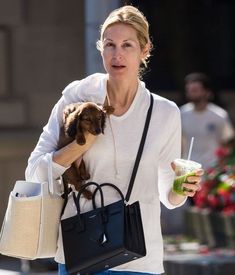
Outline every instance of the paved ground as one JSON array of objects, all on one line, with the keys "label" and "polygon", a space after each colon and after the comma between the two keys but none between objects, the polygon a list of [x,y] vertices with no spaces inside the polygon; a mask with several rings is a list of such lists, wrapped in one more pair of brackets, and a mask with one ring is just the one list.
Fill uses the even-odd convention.
[{"label": "paved ground", "polygon": [[57,269],[57,265],[52,260],[48,259],[39,260],[31,261],[22,261],[18,259],[7,257],[0,255],[0,275],[17,275],[21,274],[38,275],[56,275],[58,274]]}]

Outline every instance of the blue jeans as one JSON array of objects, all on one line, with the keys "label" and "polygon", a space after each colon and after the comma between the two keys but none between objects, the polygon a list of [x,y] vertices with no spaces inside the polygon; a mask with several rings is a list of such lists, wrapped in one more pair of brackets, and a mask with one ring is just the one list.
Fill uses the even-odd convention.
[{"label": "blue jeans", "polygon": [[[105,270],[107,271],[103,271],[94,273],[94,275],[151,275],[148,273],[137,272],[121,271],[117,271]],[[67,272],[64,264],[60,264],[58,265],[59,269],[58,268],[59,273],[57,274],[62,275],[68,275],[68,273]],[[156,273],[155,275],[157,275]]]}]

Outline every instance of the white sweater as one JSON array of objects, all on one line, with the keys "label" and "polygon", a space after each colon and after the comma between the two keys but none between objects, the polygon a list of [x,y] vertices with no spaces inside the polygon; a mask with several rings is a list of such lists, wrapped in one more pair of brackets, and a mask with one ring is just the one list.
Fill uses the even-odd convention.
[{"label": "white sweater", "polygon": [[[163,244],[160,223],[160,201],[168,208],[175,208],[168,200],[168,194],[172,186],[174,174],[169,163],[174,159],[180,157],[181,145],[181,130],[180,113],[175,103],[154,94],[154,102],[152,115],[144,149],[129,203],[139,200],[141,208],[146,244],[147,256],[115,268],[115,270],[124,270],[140,272],[157,273],[163,273]],[[118,186],[125,196],[142,134],[147,112],[150,102],[150,95],[143,82],[139,81],[138,91],[130,108],[123,116],[117,116],[111,115],[107,120],[104,135],[99,135],[90,149],[82,156],[91,175],[91,180],[98,183],[109,182]],[[37,144],[29,159],[26,171],[26,180],[41,181],[47,180],[48,154],[52,154],[56,150],[60,126],[62,122],[62,111],[65,105],[72,102],[85,101],[92,101],[98,103],[104,103],[106,95],[107,74],[94,74],[80,81],[75,81],[66,87],[62,96],[53,109],[47,125],[45,126]],[[104,188],[105,204],[121,199],[112,189]],[[64,263],[63,247],[60,231],[58,242],[58,248],[55,259],[58,263]],[[63,217],[64,218],[76,215],[76,210],[71,195]],[[55,179],[62,175],[66,168],[53,162],[53,178]],[[83,199],[81,211],[85,212],[91,209],[91,203]]]},{"label": "white sweater", "polygon": [[203,168],[207,168],[213,164],[216,159],[215,150],[219,147],[222,142],[227,142],[235,136],[235,132],[227,112],[220,107],[212,103],[208,103],[206,109],[202,111],[196,111],[192,103],[187,103],[180,108],[181,113],[182,125],[183,143],[182,151],[183,157],[186,157],[188,153],[188,149],[190,145],[191,138],[194,137],[194,144],[191,156],[191,159],[201,163]]}]

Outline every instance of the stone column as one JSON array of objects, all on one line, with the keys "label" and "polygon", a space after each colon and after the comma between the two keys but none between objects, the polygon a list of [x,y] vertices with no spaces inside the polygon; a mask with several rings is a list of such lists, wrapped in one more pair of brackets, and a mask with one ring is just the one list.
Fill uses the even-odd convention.
[{"label": "stone column", "polygon": [[7,57],[9,57],[8,53],[7,52],[7,35],[5,30],[3,29],[5,28],[0,28],[0,96],[5,96],[7,92],[7,81],[9,78],[9,76],[7,74]]},{"label": "stone column", "polygon": [[99,28],[109,13],[113,10],[121,6],[121,0],[86,0],[85,3],[85,41],[86,61],[85,65],[86,67],[85,71],[87,75],[97,72],[104,72],[101,58],[100,53],[96,48],[96,43],[99,38]]}]

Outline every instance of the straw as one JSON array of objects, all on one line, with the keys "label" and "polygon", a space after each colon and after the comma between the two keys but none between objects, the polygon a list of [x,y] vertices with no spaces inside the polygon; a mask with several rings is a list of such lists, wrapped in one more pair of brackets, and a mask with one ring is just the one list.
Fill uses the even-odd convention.
[{"label": "straw", "polygon": [[194,141],[194,137],[192,137],[191,140],[188,154],[188,160],[190,160],[192,151],[192,149]]}]

